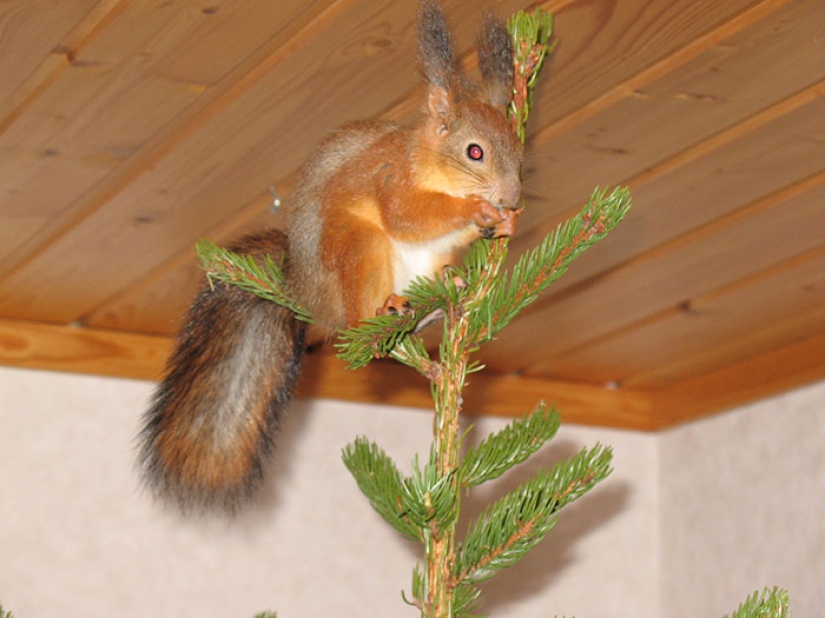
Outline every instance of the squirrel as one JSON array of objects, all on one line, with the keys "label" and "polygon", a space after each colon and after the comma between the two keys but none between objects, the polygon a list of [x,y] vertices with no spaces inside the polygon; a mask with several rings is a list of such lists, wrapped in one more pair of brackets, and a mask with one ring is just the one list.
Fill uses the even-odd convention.
[{"label": "squirrel", "polygon": [[[511,96],[514,70],[512,42],[503,22],[490,17],[484,22],[477,46],[483,86],[472,85],[457,69],[452,37],[440,5],[424,0],[418,17],[419,60],[427,85],[425,112],[419,122],[405,127],[379,120],[354,122],[329,135],[303,165],[287,214],[285,231],[271,230],[243,238],[230,249],[262,259],[266,254],[281,262],[290,293],[330,334],[372,315],[413,312],[402,292],[416,276],[432,276],[457,260],[474,239],[512,236],[520,209],[522,146],[505,117]],[[278,422],[288,405],[305,349],[305,326],[287,309],[232,286],[206,283],[186,314],[164,376],[143,419],[139,459],[145,482],[156,495],[178,505],[183,510],[236,512],[252,498],[263,477],[263,466],[272,450]]]}]

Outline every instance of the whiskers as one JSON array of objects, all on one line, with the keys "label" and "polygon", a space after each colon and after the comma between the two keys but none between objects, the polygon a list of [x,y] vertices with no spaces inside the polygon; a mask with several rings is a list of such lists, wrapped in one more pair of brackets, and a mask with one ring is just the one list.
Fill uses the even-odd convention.
[{"label": "whiskers", "polygon": [[453,187],[465,195],[475,194],[484,197],[488,197],[492,191],[492,186],[489,178],[482,170],[466,161],[462,156],[456,156],[450,153],[441,152],[425,146],[420,147],[430,153],[437,162],[445,167],[460,173],[451,176],[452,180],[461,179]]}]

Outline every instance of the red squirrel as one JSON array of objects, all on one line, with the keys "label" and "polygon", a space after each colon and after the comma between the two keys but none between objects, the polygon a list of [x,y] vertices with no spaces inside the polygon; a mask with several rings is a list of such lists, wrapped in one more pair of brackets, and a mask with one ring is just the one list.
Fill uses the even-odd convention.
[{"label": "red squirrel", "polygon": [[[425,0],[419,16],[419,59],[427,85],[425,113],[419,122],[405,128],[379,119],[346,125],[323,141],[303,166],[287,214],[286,231],[273,230],[242,239],[232,250],[259,257],[270,255],[282,263],[291,295],[311,313],[314,321],[333,333],[377,313],[411,312],[402,292],[419,275],[430,276],[456,261],[473,240],[512,235],[516,223],[521,186],[522,146],[505,118],[513,83],[513,43],[502,21],[487,19],[477,43],[483,85],[477,88],[457,70],[451,35],[440,6]],[[263,465],[271,451],[279,419],[288,405],[304,351],[305,326],[287,310],[233,286],[205,285],[187,314],[165,376],[155,393],[141,433],[140,461],[144,478],[157,496],[173,501],[183,509],[236,511],[252,497],[263,476]]]}]

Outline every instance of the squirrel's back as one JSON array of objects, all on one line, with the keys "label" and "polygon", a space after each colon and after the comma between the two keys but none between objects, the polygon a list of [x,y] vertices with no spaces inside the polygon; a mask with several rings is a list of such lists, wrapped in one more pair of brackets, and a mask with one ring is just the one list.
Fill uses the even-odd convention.
[{"label": "squirrel's back", "polygon": [[309,312],[316,323],[330,329],[336,329],[343,326],[335,309],[340,303],[337,282],[323,264],[322,248],[325,208],[331,183],[344,167],[360,157],[385,136],[401,129],[395,123],[378,121],[361,121],[348,124],[333,132],[318,145],[302,167],[296,187],[290,198],[289,208],[287,212],[286,232],[290,240],[288,260],[292,267],[287,279],[291,292]]}]

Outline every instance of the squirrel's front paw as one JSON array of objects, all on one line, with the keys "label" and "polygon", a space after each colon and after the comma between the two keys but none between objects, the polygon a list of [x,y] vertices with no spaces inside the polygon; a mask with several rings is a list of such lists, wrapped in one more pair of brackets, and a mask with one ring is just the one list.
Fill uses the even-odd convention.
[{"label": "squirrel's front paw", "polygon": [[509,237],[514,234],[519,215],[523,212],[523,208],[513,209],[506,208],[499,211],[503,216],[502,220],[493,228],[493,234],[491,238]]},{"label": "squirrel's front paw", "polygon": [[497,220],[490,225],[486,226],[480,226],[482,236],[487,239],[492,239],[512,236],[515,232],[516,224],[519,216],[522,212],[524,208],[516,209],[501,208],[503,209],[495,209],[498,215]]},{"label": "squirrel's front paw", "polygon": [[382,307],[381,307],[376,311],[376,315],[387,315],[410,316],[414,316],[415,313],[408,299],[404,296],[397,295],[393,293],[388,296]]},{"label": "squirrel's front paw", "polygon": [[503,215],[500,209],[496,208],[486,200],[480,197],[472,196],[472,200],[474,208],[474,221],[481,231],[497,227],[503,220]]}]

